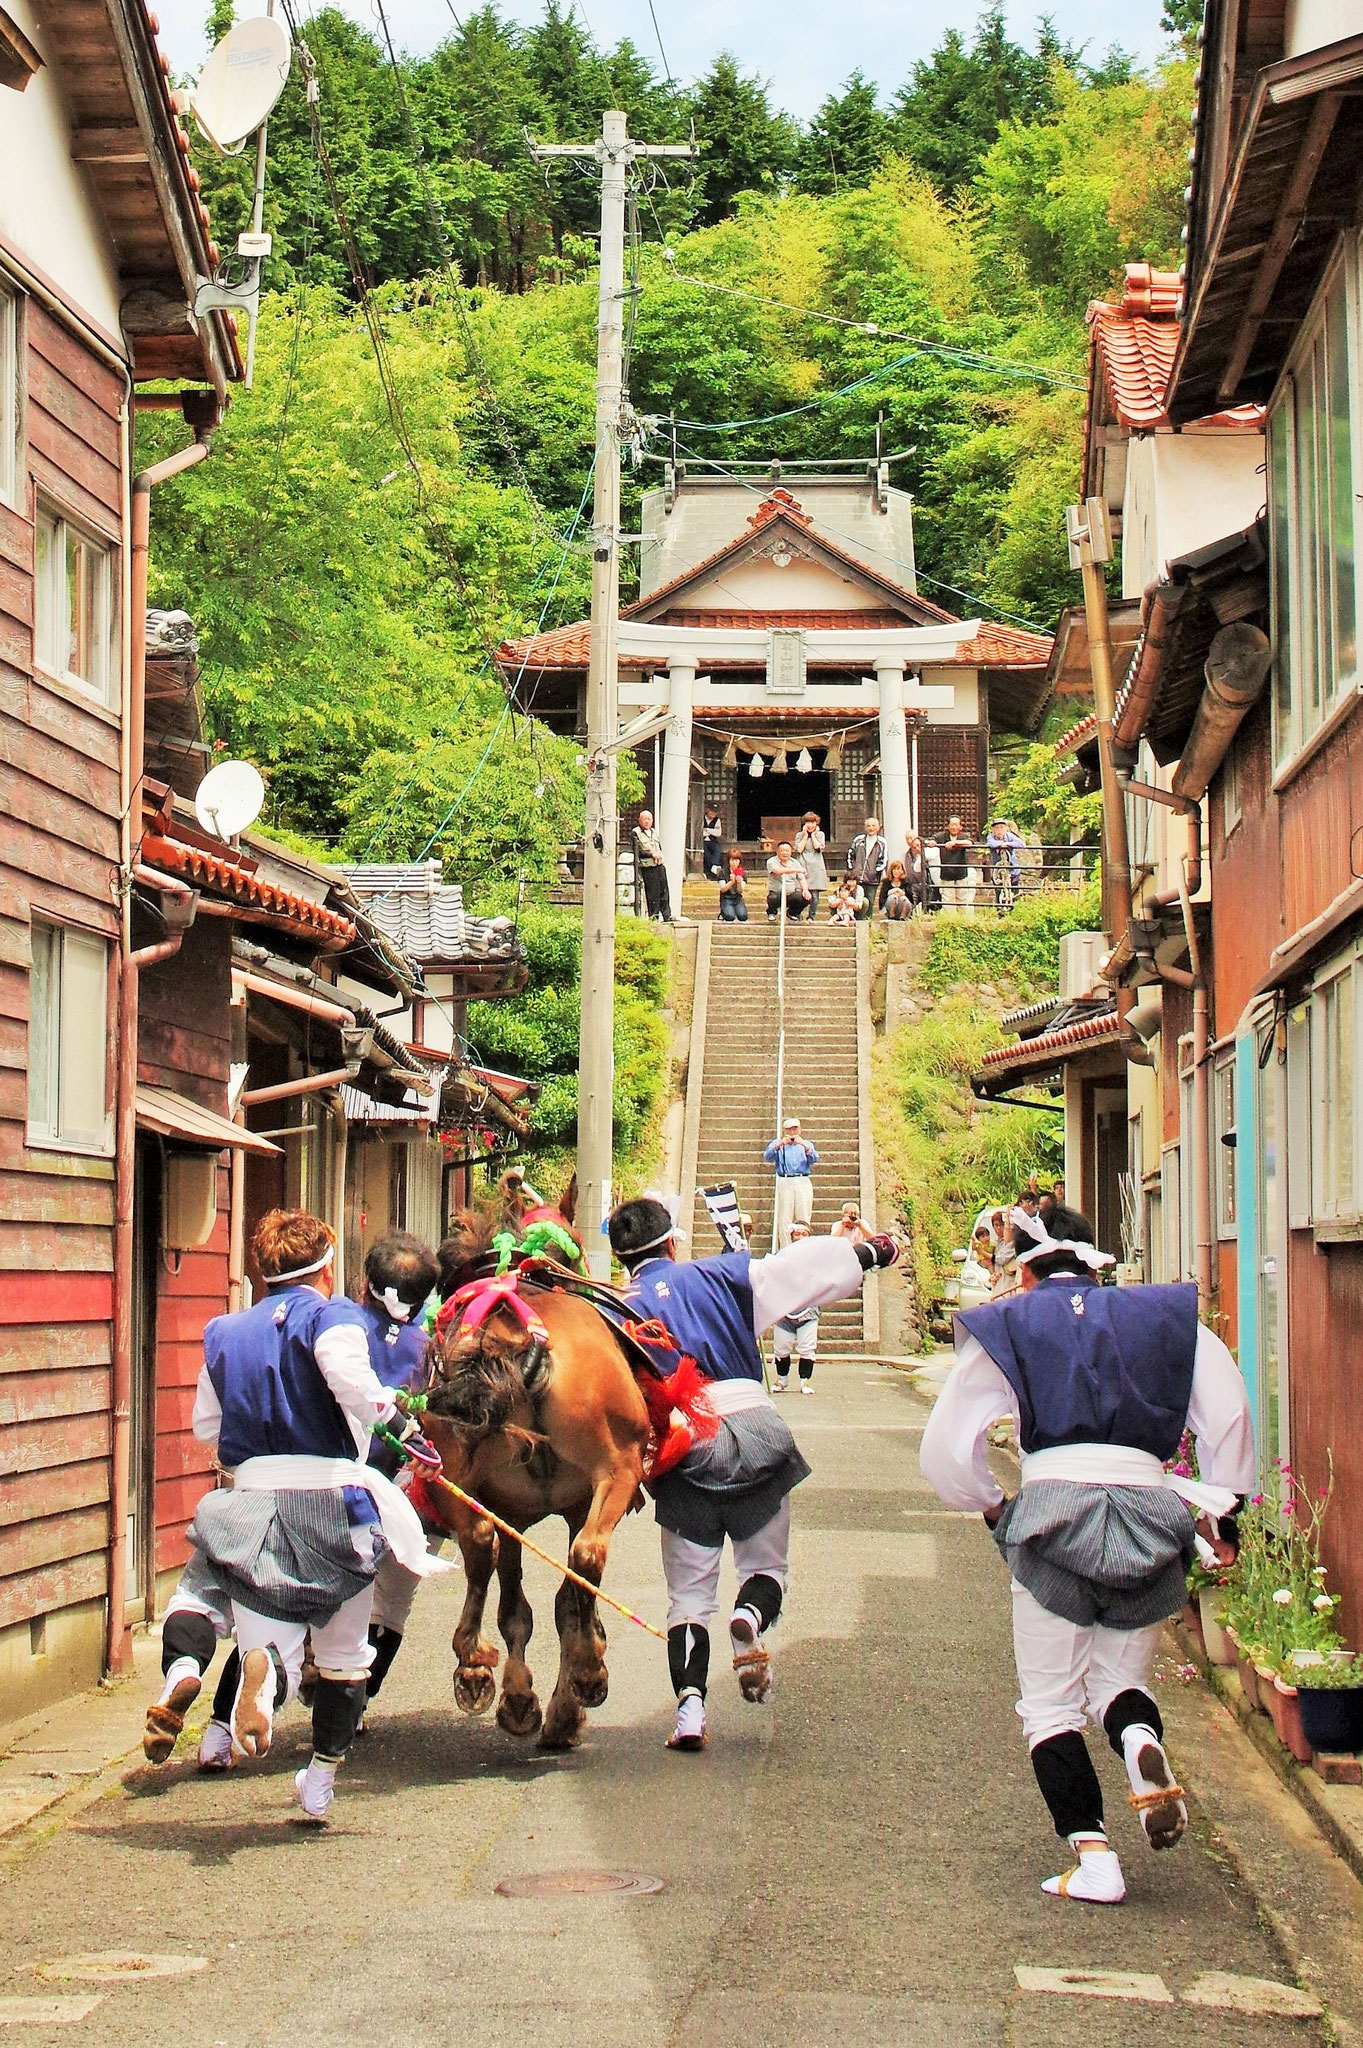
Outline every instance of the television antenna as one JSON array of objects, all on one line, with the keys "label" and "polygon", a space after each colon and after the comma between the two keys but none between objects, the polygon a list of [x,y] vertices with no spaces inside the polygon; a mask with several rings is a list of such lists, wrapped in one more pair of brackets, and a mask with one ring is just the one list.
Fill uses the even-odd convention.
[{"label": "television antenna", "polygon": [[271,252],[272,238],[262,230],[268,120],[288,81],[293,51],[286,29],[274,18],[274,0],[267,0],[267,14],[236,23],[214,48],[188,101],[200,131],[221,156],[240,155],[253,134],[257,140],[252,225],[238,237],[236,252],[242,263],[241,276],[231,283],[219,275],[199,280],[195,298],[196,317],[216,308],[246,311],[249,323],[245,383],[252,385],[260,287],[264,261]]},{"label": "television antenna", "polygon": [[234,838],[256,821],[264,804],[266,792],[265,783],[258,769],[250,761],[229,759],[214,766],[199,784],[194,801],[197,822],[205,832],[225,841]]}]

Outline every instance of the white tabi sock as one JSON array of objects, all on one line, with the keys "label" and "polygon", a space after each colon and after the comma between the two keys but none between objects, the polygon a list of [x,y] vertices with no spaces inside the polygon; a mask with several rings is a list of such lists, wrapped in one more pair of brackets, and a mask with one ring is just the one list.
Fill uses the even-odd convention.
[{"label": "white tabi sock", "polygon": [[314,1753],[309,1765],[295,1774],[295,1787],[305,1818],[316,1823],[324,1823],[328,1819],[334,1796],[335,1779],[340,1759],[322,1758]]},{"label": "white tabi sock", "polygon": [[1069,1838],[1078,1862],[1072,1869],[1043,1882],[1043,1893],[1088,1903],[1119,1904],[1125,1899],[1125,1887],[1118,1856],[1111,1849],[1105,1836],[1073,1834]]},{"label": "white tabi sock", "polygon": [[1133,1723],[1124,1730],[1122,1740],[1124,1758],[1131,1787],[1130,1801],[1153,1848],[1162,1849],[1174,1846],[1187,1829],[1187,1808],[1162,1744],[1148,1724]]},{"label": "white tabi sock", "polygon": [[166,1673],[158,1705],[169,1705],[178,1687],[191,1681],[195,1690],[187,1696],[190,1703],[197,1695],[201,1679],[200,1666],[195,1658],[185,1655],[175,1659]]},{"label": "white tabi sock", "polygon": [[198,1768],[202,1771],[221,1772],[232,1768],[236,1761],[230,1728],[222,1721],[210,1719],[203,1729],[197,1755]]}]

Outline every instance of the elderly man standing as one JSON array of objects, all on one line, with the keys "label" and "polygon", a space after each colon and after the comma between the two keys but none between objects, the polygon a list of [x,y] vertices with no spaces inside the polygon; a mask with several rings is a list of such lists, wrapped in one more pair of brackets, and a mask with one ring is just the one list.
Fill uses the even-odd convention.
[{"label": "elderly man standing", "polygon": [[643,810],[632,833],[634,856],[643,889],[646,916],[652,920],[672,922],[668,880],[663,851],[651,811]]},{"label": "elderly man standing", "polygon": [[764,1151],[764,1161],[773,1167],[776,1175],[775,1202],[776,1248],[783,1248],[790,1243],[792,1225],[797,1222],[809,1224],[812,1218],[812,1169],[820,1158],[814,1146],[802,1138],[800,1118],[791,1116],[784,1120],[781,1138],[772,1141]]}]

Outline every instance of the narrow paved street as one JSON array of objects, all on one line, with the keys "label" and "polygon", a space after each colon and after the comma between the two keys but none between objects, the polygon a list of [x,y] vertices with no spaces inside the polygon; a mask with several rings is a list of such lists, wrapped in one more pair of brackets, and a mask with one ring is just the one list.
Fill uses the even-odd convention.
[{"label": "narrow paved street", "polygon": [[[621,1622],[612,1627],[612,1694],[579,1753],[552,1759],[450,1709],[448,1640],[463,1579],[428,1586],[373,1728],[344,1773],[335,1824],[318,1836],[291,1824],[291,1777],[304,1748],[305,1720],[291,1711],[267,1766],[203,1782],[186,1761],[155,1775],[139,1768],[50,1837],[34,1841],[0,1878],[0,1997],[100,1998],[82,2017],[22,2038],[147,2048],[333,2043],[623,2048],[924,2044],[923,2048],[1148,2041],[1233,2048],[1330,2038],[1319,2021],[1231,2014],[1183,1997],[1209,1971],[1288,1983],[1293,1976],[1199,1807],[1191,1840],[1158,1860],[1141,1845],[1116,1758],[1099,1760],[1130,1895],[1120,1911],[1043,1899],[1039,1881],[1062,1865],[1015,1729],[1004,1573],[979,1522],[943,1513],[917,1476],[917,1446],[926,1409],[900,1374],[851,1360],[821,1366],[816,1399],[791,1403],[815,1475],[796,1494],[795,1593],[782,1632],[773,1708],[744,1707],[721,1669],[707,1755],[678,1758],[663,1748],[671,1708],[660,1645]],[[43,1982],[34,1967],[76,1952],[123,1950],[206,1959],[203,1974],[113,1986]],[[567,1868],[638,1871],[662,1879],[663,1890],[642,1898],[498,1895],[503,1878]],[[659,1620],[662,1594],[652,1520],[632,1519],[617,1542],[607,1583]],[[1143,1972],[1145,1999],[1117,2000],[1021,1988],[1016,1969]],[[1165,1680],[1176,1758],[1196,1789],[1195,1755],[1217,1710],[1173,1673]],[[1348,1931],[1358,1892],[1332,1855],[1306,1841],[1314,1907]],[[549,1573],[531,1565],[540,1682],[550,1672]]]}]

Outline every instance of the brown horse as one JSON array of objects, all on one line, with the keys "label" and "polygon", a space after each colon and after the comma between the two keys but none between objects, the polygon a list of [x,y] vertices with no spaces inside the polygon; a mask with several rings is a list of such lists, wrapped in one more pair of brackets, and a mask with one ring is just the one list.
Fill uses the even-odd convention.
[{"label": "brown horse", "polygon": [[[648,1412],[623,1351],[603,1317],[585,1300],[523,1282],[523,1294],[549,1335],[543,1357],[512,1309],[499,1305],[476,1330],[454,1325],[430,1347],[432,1375],[425,1424],[448,1478],[520,1530],[550,1515],[561,1515],[569,1526],[569,1565],[594,1584],[600,1584],[612,1533],[624,1514],[638,1502],[649,1432]],[[606,1639],[594,1599],[565,1578],[554,1604],[561,1649],[560,1669],[546,1713],[542,1713],[525,1656],[534,1621],[523,1587],[521,1545],[498,1535],[492,1524],[436,1487],[427,1499],[461,1544],[468,1592],[453,1638],[456,1703],[467,1713],[484,1713],[493,1704],[498,1653],[481,1631],[493,1568],[499,1579],[498,1627],[509,1651],[496,1718],[504,1731],[527,1738],[539,1733],[545,1748],[572,1748],[581,1738],[586,1710],[607,1698]],[[497,1223],[470,1213],[456,1220],[454,1235],[441,1246],[442,1292],[451,1293],[485,1256]]]}]

